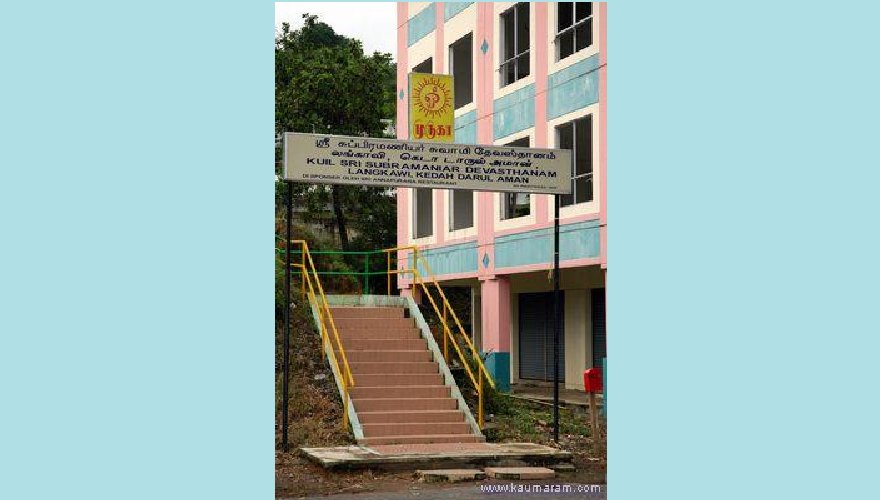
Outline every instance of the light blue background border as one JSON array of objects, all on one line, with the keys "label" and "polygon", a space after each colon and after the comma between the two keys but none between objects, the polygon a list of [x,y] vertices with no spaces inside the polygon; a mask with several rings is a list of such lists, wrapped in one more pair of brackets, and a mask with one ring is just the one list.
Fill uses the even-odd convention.
[{"label": "light blue background border", "polygon": [[5,5],[0,21],[0,46],[3,53],[0,206],[2,236],[0,292],[0,498],[129,499],[205,498],[216,499],[272,498],[274,494],[273,96],[273,4],[265,1],[221,5],[215,2],[44,2]]},{"label": "light blue background border", "polygon": [[[269,2],[144,4],[44,2],[7,7],[0,21],[3,62],[0,205],[2,240],[0,287],[1,498],[270,498],[274,494],[272,292],[272,6]],[[877,159],[875,7],[821,3],[722,4],[683,2],[614,2],[610,7],[608,273],[609,379],[614,402],[609,430],[609,481],[614,499],[871,498],[878,450],[877,369]]]},{"label": "light blue background border", "polygon": [[870,40],[878,8],[846,4],[775,2],[743,4],[682,1],[674,2],[614,2],[609,5],[608,150],[608,260],[607,293],[609,384],[612,395],[608,477],[613,499],[684,498],[691,499],[868,498],[876,495],[875,457],[880,441],[878,406],[871,395],[877,392],[877,289],[878,277],[877,200],[877,72]]}]

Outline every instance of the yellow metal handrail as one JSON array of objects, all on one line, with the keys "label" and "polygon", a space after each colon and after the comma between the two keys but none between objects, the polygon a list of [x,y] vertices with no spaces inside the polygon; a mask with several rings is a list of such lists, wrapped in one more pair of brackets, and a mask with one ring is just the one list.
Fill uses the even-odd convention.
[{"label": "yellow metal handrail", "polygon": [[[302,263],[292,263],[291,267],[300,269],[303,277],[303,294],[306,295],[306,288],[308,288],[308,299],[318,312],[318,325],[322,338],[322,359],[329,350],[331,363],[340,377],[343,390],[343,429],[347,430],[350,419],[349,413],[349,406],[350,390],[355,384],[345,350],[340,338],[327,300],[306,241],[302,240],[290,240],[290,244],[301,246]],[[341,369],[336,354],[337,347],[342,359],[342,367]],[[320,296],[320,302],[315,293],[316,289]],[[329,335],[328,331],[332,331],[333,337]]]},{"label": "yellow metal handrail", "polygon": [[[421,286],[439,319],[443,327],[443,357],[449,362],[448,345],[451,339],[452,345],[468,376],[478,393],[478,421],[480,428],[484,428],[484,396],[483,379],[485,378],[494,390],[495,385],[476,348],[463,328],[459,319],[433,274],[429,263],[419,251],[418,247],[410,245],[386,249],[388,266],[387,273],[390,293],[390,274],[412,274],[414,283]],[[391,252],[400,251],[411,250],[412,262],[407,263],[412,266],[391,270]],[[478,366],[475,375],[447,319],[447,311],[451,313],[454,324],[460,336],[464,338],[470,350],[471,355],[470,359]],[[423,264],[426,272],[429,284],[433,284],[439,295],[436,301],[419,268],[419,263]],[[438,307],[437,302],[441,302],[442,308]]]}]

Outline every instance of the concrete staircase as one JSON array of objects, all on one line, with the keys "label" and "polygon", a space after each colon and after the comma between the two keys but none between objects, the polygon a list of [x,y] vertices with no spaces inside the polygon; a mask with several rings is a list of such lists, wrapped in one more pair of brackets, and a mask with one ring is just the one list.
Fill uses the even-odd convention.
[{"label": "concrete staircase", "polygon": [[[470,410],[465,406],[433,339],[429,342],[425,336],[430,335],[411,315],[411,308],[388,306],[383,307],[349,306],[331,306],[332,314],[356,384],[351,391],[351,398],[356,417],[352,420],[359,423],[363,437],[358,436],[358,443],[362,445],[484,442],[485,438],[476,429]],[[341,358],[337,350],[337,360]]]}]

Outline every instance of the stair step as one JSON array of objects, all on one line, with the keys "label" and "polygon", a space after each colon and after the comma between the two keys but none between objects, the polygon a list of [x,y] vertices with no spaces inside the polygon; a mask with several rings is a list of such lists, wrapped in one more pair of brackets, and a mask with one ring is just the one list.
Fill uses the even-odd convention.
[{"label": "stair step", "polygon": [[432,361],[432,353],[426,350],[408,351],[385,351],[381,350],[371,351],[351,351],[347,350],[346,354],[350,363],[363,362],[409,362]]},{"label": "stair step", "polygon": [[389,386],[399,386],[420,385],[424,386],[437,385],[443,385],[444,381],[442,376],[438,371],[437,373],[425,374],[420,373],[416,374],[358,374],[354,376],[355,382],[355,386],[364,387]]},{"label": "stair step", "polygon": [[458,402],[454,399],[450,397],[442,397],[424,398],[409,397],[405,398],[354,398],[355,411],[360,415],[363,412],[411,411],[419,410],[456,410],[458,406]]},{"label": "stair step", "polygon": [[358,418],[361,424],[385,424],[404,423],[408,424],[413,423],[460,423],[465,421],[464,413],[459,410],[411,410],[407,411],[358,412]]},{"label": "stair step", "polygon": [[349,340],[356,340],[360,339],[367,340],[373,339],[394,340],[421,339],[419,331],[414,328],[404,329],[350,329],[339,329],[338,332],[343,343]]},{"label": "stair step", "polygon": [[352,362],[349,360],[350,366],[353,374],[439,374],[439,367],[438,363],[432,361],[422,362]]},{"label": "stair step", "polygon": [[411,351],[418,350],[427,352],[427,340],[420,338],[418,339],[406,339],[402,340],[394,339],[345,339],[344,344],[346,352],[361,350],[373,351],[394,350],[404,350]]},{"label": "stair step", "polygon": [[404,318],[404,309],[397,307],[332,307],[331,310],[334,318]]},{"label": "stair step", "polygon": [[415,328],[415,321],[411,318],[338,318],[334,317],[334,323],[338,329],[359,328],[374,328],[379,329],[402,328]]},{"label": "stair step", "polygon": [[365,445],[404,444],[446,443],[469,443],[486,442],[484,437],[471,434],[457,434],[453,435],[431,434],[433,435],[409,436],[389,436],[358,439],[358,444]]},{"label": "stair step", "polygon": [[452,435],[455,434],[470,434],[472,431],[470,425],[463,421],[461,422],[441,422],[419,423],[382,423],[364,424],[362,425],[364,436],[368,438],[373,437],[417,435],[440,434]]},{"label": "stair step", "polygon": [[357,385],[351,389],[351,397],[356,400],[361,398],[370,399],[388,399],[411,398],[449,398],[451,394],[450,388],[444,385],[435,384],[423,386],[414,385],[390,387],[386,386],[366,387]]}]

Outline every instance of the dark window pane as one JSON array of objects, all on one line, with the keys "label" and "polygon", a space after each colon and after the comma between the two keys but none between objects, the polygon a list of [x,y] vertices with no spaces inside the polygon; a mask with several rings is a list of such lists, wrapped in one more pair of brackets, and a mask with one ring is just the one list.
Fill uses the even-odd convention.
[{"label": "dark window pane", "polygon": [[568,206],[573,204],[573,195],[571,194],[560,195],[560,205],[563,206]]},{"label": "dark window pane", "polygon": [[560,36],[559,41],[559,60],[563,59],[571,55],[574,51],[573,47],[574,37],[574,31],[570,31]]},{"label": "dark window pane", "polygon": [[428,188],[418,188],[413,191],[415,196],[415,208],[416,212],[414,233],[416,238],[426,237],[431,235],[433,230],[433,224],[432,211],[433,205],[432,201],[433,195],[432,189]]},{"label": "dark window pane", "polygon": [[576,161],[575,176],[592,172],[592,132],[591,115],[582,119],[577,120],[575,125],[576,131]]},{"label": "dark window pane", "polygon": [[575,158],[574,175],[582,175],[587,173],[590,166],[589,149],[590,148],[584,147],[585,142],[581,136],[581,127],[578,127],[577,147],[575,149]]},{"label": "dark window pane", "polygon": [[502,48],[503,46],[503,59],[506,60],[515,56],[515,26],[514,11],[510,9],[508,12],[502,15],[503,35]]},{"label": "dark window pane", "polygon": [[456,230],[473,227],[473,199],[472,195],[473,191],[469,190],[454,190],[452,193],[452,210],[450,213],[451,221],[450,226],[452,230]]},{"label": "dark window pane", "polygon": [[576,8],[576,17],[575,15],[576,21],[582,20],[587,17],[591,14],[591,8],[592,4],[588,2],[575,2]]},{"label": "dark window pane", "polygon": [[557,4],[558,8],[557,23],[557,32],[561,31],[567,27],[571,26],[573,23],[573,2],[561,2]]},{"label": "dark window pane", "polygon": [[515,60],[507,64],[504,68],[502,75],[502,85],[506,85],[515,81],[516,80],[515,75]]},{"label": "dark window pane", "polygon": [[576,29],[576,46],[575,51],[579,51],[591,45],[592,43],[592,18],[579,25]]},{"label": "dark window pane", "polygon": [[574,187],[575,193],[575,203],[583,203],[589,200],[587,199],[588,189],[588,178],[585,176],[576,178]]},{"label": "dark window pane", "polygon": [[473,64],[472,49],[473,39],[472,34],[468,34],[450,47],[450,63],[454,79],[455,107],[456,109],[472,102],[473,98],[472,93],[472,85],[473,75],[472,68]]},{"label": "dark window pane", "polygon": [[417,73],[423,73],[432,74],[433,70],[432,58],[429,58],[424,61],[420,63],[413,68],[412,72]]},{"label": "dark window pane", "polygon": [[558,127],[559,139],[559,148],[564,149],[573,149],[573,132],[571,124],[568,124]]},{"label": "dark window pane", "polygon": [[530,27],[529,12],[529,3],[520,3],[516,5],[517,13],[517,53],[521,53],[528,50],[530,41],[529,32]]},{"label": "dark window pane", "polygon": [[525,77],[529,75],[530,71],[529,58],[529,54],[527,53],[517,58],[517,80]]}]

